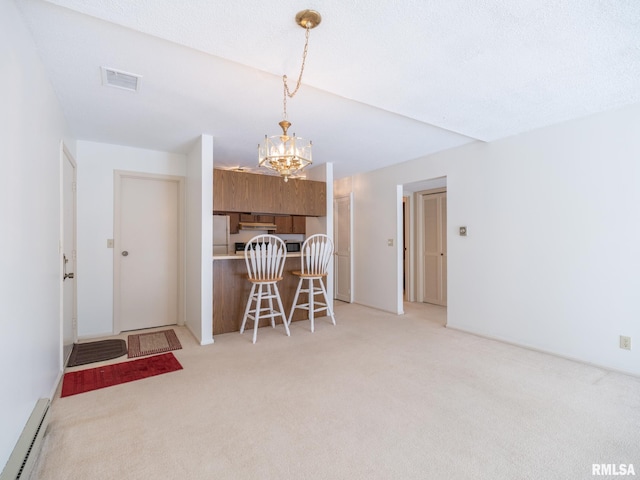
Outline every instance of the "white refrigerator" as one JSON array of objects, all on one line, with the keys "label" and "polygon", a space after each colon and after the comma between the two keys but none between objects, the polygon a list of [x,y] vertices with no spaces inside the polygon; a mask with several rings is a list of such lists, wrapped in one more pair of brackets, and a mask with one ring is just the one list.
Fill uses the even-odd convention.
[{"label": "white refrigerator", "polygon": [[229,233],[230,218],[229,216],[221,215],[213,215],[213,255],[225,255],[229,254],[229,239],[230,231]]}]

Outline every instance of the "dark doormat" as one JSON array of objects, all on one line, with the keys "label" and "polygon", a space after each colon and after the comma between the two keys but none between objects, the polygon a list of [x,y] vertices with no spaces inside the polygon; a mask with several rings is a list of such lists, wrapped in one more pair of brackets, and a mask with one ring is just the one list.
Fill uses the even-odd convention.
[{"label": "dark doormat", "polygon": [[113,359],[127,354],[127,348],[126,341],[122,339],[107,340],[92,342],[78,344],[74,344],[71,354],[67,363],[67,367],[77,366]]}]

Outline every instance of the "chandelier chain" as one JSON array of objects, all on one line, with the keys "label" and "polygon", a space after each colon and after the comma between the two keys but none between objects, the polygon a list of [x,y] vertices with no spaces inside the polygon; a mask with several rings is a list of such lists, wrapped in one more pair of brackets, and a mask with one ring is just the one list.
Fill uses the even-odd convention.
[{"label": "chandelier chain", "polygon": [[283,119],[287,121],[287,98],[293,98],[296,94],[300,88],[307,57],[308,47],[310,32],[312,27],[310,23],[307,23],[306,28],[305,40],[305,44],[302,57],[302,62],[300,72],[297,81],[295,89],[291,92],[287,83],[287,74],[283,75]]}]

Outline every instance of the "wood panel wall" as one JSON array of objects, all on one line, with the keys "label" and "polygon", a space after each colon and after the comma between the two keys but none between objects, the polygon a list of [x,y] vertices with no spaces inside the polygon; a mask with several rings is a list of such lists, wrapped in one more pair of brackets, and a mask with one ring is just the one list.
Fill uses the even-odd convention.
[{"label": "wood panel wall", "polygon": [[[241,326],[243,314],[252,284],[248,281],[245,260],[243,258],[224,260],[218,259],[213,262],[213,335],[239,331]],[[300,257],[286,258],[282,281],[278,284],[286,316],[288,317],[293,301],[299,278],[290,273],[295,270],[300,270]],[[296,310],[292,321],[296,321],[308,318],[308,312],[301,310]],[[260,319],[259,327],[270,325],[270,318]],[[246,328],[253,328],[253,322],[248,321]],[[281,318],[276,318],[276,325],[282,325]],[[307,301],[307,295],[301,295],[303,303]]]}]

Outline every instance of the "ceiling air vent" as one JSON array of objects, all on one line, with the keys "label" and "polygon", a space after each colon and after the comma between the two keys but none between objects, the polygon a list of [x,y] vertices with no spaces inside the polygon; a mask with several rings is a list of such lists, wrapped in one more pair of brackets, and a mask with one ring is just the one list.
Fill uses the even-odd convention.
[{"label": "ceiling air vent", "polygon": [[140,89],[141,75],[134,74],[105,67],[101,67],[102,75],[102,84],[105,86],[110,86],[136,92]]}]

